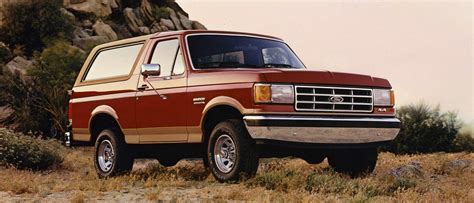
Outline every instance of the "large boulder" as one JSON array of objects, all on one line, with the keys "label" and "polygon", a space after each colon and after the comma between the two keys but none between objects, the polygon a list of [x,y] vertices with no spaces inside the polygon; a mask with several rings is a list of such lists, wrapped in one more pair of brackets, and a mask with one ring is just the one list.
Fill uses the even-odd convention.
[{"label": "large boulder", "polygon": [[30,60],[28,60],[20,56],[13,58],[13,60],[12,60],[6,64],[6,68],[13,73],[18,71],[19,72],[24,75],[26,74],[28,69],[32,68],[34,64],[34,61]]},{"label": "large boulder", "polygon": [[118,39],[118,37],[114,30],[113,30],[111,26],[105,23],[101,20],[97,20],[93,27],[94,32],[99,36],[103,36],[107,37],[110,41],[114,41]]},{"label": "large boulder", "polygon": [[96,15],[97,16],[102,17],[110,15],[112,13],[113,9],[118,9],[119,7],[119,0],[64,0],[63,3],[66,8],[72,10],[79,12],[88,13],[92,13]]}]

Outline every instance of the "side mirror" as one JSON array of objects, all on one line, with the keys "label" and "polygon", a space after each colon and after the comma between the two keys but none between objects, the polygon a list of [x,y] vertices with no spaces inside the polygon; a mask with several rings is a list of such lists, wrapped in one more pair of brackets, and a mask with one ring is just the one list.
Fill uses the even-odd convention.
[{"label": "side mirror", "polygon": [[141,67],[141,74],[146,78],[150,76],[159,76],[161,71],[160,70],[160,65],[158,64],[143,64]]}]

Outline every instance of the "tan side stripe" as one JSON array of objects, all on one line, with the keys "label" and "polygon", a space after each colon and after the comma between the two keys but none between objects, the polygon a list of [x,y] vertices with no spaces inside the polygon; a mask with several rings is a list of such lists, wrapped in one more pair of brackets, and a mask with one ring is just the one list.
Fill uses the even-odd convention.
[{"label": "tan side stripe", "polygon": [[124,93],[121,93],[105,95],[95,96],[87,97],[72,99],[69,101],[72,103],[91,102],[91,101],[104,100],[118,99],[122,98],[135,97],[136,93],[137,92],[128,92]]}]

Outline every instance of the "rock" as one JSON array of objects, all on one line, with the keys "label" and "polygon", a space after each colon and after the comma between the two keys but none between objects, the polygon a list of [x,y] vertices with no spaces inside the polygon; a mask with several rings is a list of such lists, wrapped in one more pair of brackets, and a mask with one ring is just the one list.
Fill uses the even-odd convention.
[{"label": "rock", "polygon": [[1,42],[0,43],[0,64],[2,64],[11,58],[12,54],[9,48],[5,43]]},{"label": "rock", "polygon": [[150,34],[150,29],[148,27],[144,26],[140,27],[139,28],[140,33],[145,34]]},{"label": "rock", "polygon": [[458,160],[453,160],[445,161],[441,166],[438,171],[439,173],[443,174],[447,174],[458,173],[463,171],[467,169],[471,166],[471,162],[467,160],[460,160],[456,159]]},{"label": "rock", "polygon": [[83,29],[79,27],[78,28],[77,26],[73,32],[74,39],[79,38],[86,38],[90,37],[90,34],[89,34]]},{"label": "rock", "polygon": [[420,178],[424,176],[424,174],[422,170],[421,163],[417,161],[412,161],[405,165],[400,166],[391,170],[390,170],[389,174],[394,177],[397,178]]},{"label": "rock", "polygon": [[6,119],[7,117],[13,113],[13,110],[12,109],[7,107],[8,106],[3,106],[1,107],[0,108],[0,121],[2,121]]},{"label": "rock", "polygon": [[24,75],[28,72],[26,71],[32,67],[33,67],[34,63],[32,60],[28,60],[20,56],[18,56],[16,57],[8,63],[6,64],[6,68],[13,73],[17,71]]},{"label": "rock", "polygon": [[197,21],[193,21],[192,27],[193,29],[202,30],[207,30],[207,29],[204,25]]},{"label": "rock", "polygon": [[155,19],[153,14],[153,10],[152,6],[148,0],[142,0],[139,9],[140,11],[144,20],[145,21],[149,23],[153,22]]},{"label": "rock", "polygon": [[181,24],[180,20],[177,15],[175,11],[173,9],[169,8],[166,9],[168,9],[170,13],[170,17],[173,22],[175,26],[176,30],[183,30],[183,28]]},{"label": "rock", "polygon": [[81,38],[73,39],[73,45],[78,47],[82,49],[82,50],[86,50],[91,48],[97,45],[105,43],[109,41],[107,37],[103,36],[90,36],[92,37],[85,38]]},{"label": "rock", "polygon": [[160,23],[154,22],[150,27],[150,31],[151,33],[155,33],[163,31],[161,28],[161,27]]},{"label": "rock", "polygon": [[89,36],[93,36],[94,34],[94,33],[93,29],[84,29],[84,30]]},{"label": "rock", "polygon": [[137,18],[132,8],[125,8],[123,12],[126,23],[129,28],[133,33],[138,34],[140,33],[139,27],[140,27],[144,26],[144,22]]},{"label": "rock", "polygon": [[170,30],[174,30],[176,29],[173,23],[174,22],[168,19],[161,18],[160,20],[160,24],[165,26]]},{"label": "rock", "polygon": [[73,13],[70,12],[64,8],[60,8],[60,12],[70,20],[70,21],[74,22],[76,19]]},{"label": "rock", "polygon": [[88,28],[92,28],[93,24],[90,20],[84,20],[82,23],[83,27]]},{"label": "rock", "polygon": [[115,32],[110,25],[109,25],[105,23],[101,20],[97,20],[95,24],[93,25],[93,29],[96,34],[100,36],[104,36],[108,38],[111,41],[117,40],[118,38],[117,34]]},{"label": "rock", "polygon": [[79,12],[92,13],[100,17],[108,16],[112,13],[112,9],[116,9],[119,7],[118,0],[64,0],[63,5],[68,9],[70,9]]},{"label": "rock", "polygon": [[192,23],[192,21],[188,19],[189,18],[179,12],[176,14],[178,14],[181,24],[186,30],[191,30],[192,28],[193,21]]}]

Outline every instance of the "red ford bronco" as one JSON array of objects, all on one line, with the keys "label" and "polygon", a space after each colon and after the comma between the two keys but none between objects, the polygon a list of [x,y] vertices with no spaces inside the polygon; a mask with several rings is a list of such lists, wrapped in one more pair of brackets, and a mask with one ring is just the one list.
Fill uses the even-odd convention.
[{"label": "red ford bronco", "polygon": [[131,170],[135,158],[156,158],[164,166],[173,166],[182,158],[202,158],[218,181],[236,181],[243,176],[250,177],[256,173],[260,157],[300,157],[311,164],[320,163],[326,158],[335,171],[356,175],[373,171],[377,160],[377,147],[394,139],[399,131],[399,121],[394,116],[394,94],[387,80],[370,76],[335,72],[308,70],[287,44],[278,38],[256,34],[214,31],[178,31],[161,33],[108,43],[94,48],[85,63],[70,94],[69,111],[69,130],[66,134],[67,144],[83,142],[95,145],[94,163],[99,177],[114,176]]}]

